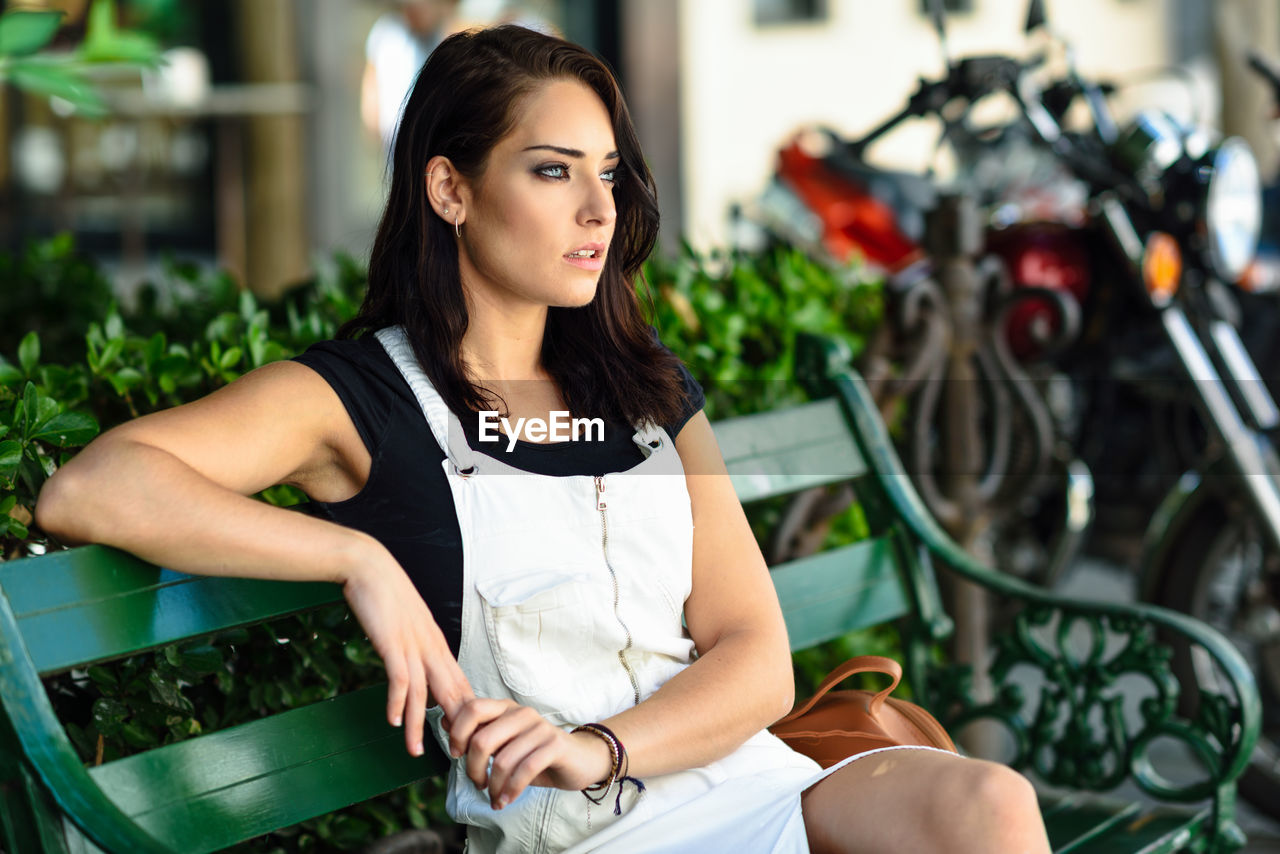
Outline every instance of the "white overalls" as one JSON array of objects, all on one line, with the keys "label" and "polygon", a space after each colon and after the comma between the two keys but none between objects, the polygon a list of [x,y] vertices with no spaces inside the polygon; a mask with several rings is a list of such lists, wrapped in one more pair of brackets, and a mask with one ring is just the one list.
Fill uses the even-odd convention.
[{"label": "white overalls", "polygon": [[[533,475],[469,448],[460,424],[423,373],[401,328],[387,328],[376,333],[412,389],[446,458],[442,463],[457,511],[463,550],[463,597],[459,663],[477,696],[514,699],[566,728],[611,717],[647,698],[694,659],[694,646],[682,622],[683,604],[691,591],[692,518],[682,465],[667,431],[648,424],[633,436],[646,458],[630,470],[598,477]],[[462,759],[452,762],[446,808],[455,821],[467,824],[469,854],[545,852],[807,852],[799,793],[827,773],[764,730],[727,757],[700,768],[645,779],[642,796],[627,784],[620,818],[613,814],[616,789],[603,804],[591,806],[581,793],[533,786],[500,812],[466,776]],[[448,744],[438,707],[429,710],[429,719],[443,750]]]}]

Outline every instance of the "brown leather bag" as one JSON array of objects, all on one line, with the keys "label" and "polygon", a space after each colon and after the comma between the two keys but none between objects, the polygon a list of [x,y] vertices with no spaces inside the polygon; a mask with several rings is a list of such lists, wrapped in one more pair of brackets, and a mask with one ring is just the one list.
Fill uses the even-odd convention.
[{"label": "brown leather bag", "polygon": [[[813,759],[825,769],[849,756],[876,748],[901,745],[922,745],[957,752],[952,740],[939,722],[923,708],[911,702],[888,697],[902,677],[901,664],[889,658],[868,655],[851,658],[833,670],[810,699],[770,727],[770,731],[795,750]],[[830,691],[849,676],[868,671],[886,673],[892,677],[892,684],[877,693],[864,690]]]}]

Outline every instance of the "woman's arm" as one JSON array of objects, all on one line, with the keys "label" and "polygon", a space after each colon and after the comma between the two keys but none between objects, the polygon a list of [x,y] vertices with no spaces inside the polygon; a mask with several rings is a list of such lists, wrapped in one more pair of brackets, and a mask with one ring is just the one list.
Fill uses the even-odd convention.
[{"label": "woman's arm", "polygon": [[35,509],[39,526],[65,542],[96,542],[117,546],[150,561],[193,573],[343,583],[368,551],[365,534],[249,499],[245,496],[277,483],[292,483],[308,489],[323,481],[333,482],[340,467],[330,434],[334,413],[326,396],[327,382],[300,364],[284,362],[265,366],[203,399],[127,422],[103,434],[56,472],[43,489]]},{"label": "woman's arm", "polygon": [[46,532],[69,542],[98,542],[119,547],[155,563],[189,573],[296,581],[325,581],[341,584],[350,606],[386,665],[389,679],[388,718],[395,725],[405,721],[408,751],[420,755],[428,687],[449,714],[472,694],[431,614],[402,568],[378,541],[361,532],[254,500],[247,496],[276,483],[293,483],[319,499],[354,492],[368,475],[369,459],[353,452],[352,439],[360,441],[336,393],[315,371],[294,362],[279,362],[258,369],[201,400],[131,421],[103,434],[53,475],[43,489],[36,507],[36,521]]},{"label": "woman's arm", "polygon": [[[685,468],[694,521],[692,592],[685,605],[686,622],[700,657],[639,705],[604,721],[627,748],[631,775],[642,778],[703,765],[728,755],[747,739],[791,710],[794,686],[786,628],[772,581],[726,470],[708,419],[699,411],[680,433],[675,443]],[[455,754],[467,753],[469,776],[480,786],[488,785],[492,799],[510,801],[529,783],[579,789],[607,776],[611,762],[604,742],[589,733],[568,736],[527,709],[507,701],[477,699],[463,708],[450,733]],[[487,774],[489,756],[493,757],[492,779]]]}]

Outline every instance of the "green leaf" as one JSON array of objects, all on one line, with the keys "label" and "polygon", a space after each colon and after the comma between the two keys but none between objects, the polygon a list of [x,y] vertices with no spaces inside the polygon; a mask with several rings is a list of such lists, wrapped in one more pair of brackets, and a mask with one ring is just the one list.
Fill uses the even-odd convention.
[{"label": "green leaf", "polygon": [[94,0],[88,15],[85,39],[79,50],[80,55],[85,61],[98,62],[123,61],[127,62],[152,63],[158,58],[159,50],[157,42],[147,34],[117,29],[115,21],[115,4],[109,0]]},{"label": "green leaf", "polygon": [[29,381],[25,384],[21,405],[21,425],[19,432],[23,440],[28,439],[33,426],[38,408],[38,393],[34,384]]},{"label": "green leaf", "polygon": [[32,427],[33,433],[39,431],[44,425],[58,414],[59,407],[57,402],[50,397],[37,391],[37,400],[36,413]]},{"label": "green leaf", "polygon": [[145,353],[145,361],[148,367],[154,369],[157,364],[165,353],[166,339],[163,332],[157,332],[147,342]]},{"label": "green leaf", "polygon": [[65,412],[56,415],[40,427],[31,435],[30,439],[44,441],[59,447],[75,447],[85,445],[98,434],[100,427],[93,415],[81,412]]},{"label": "green leaf", "polygon": [[123,721],[129,713],[128,707],[121,701],[103,697],[95,701],[92,707],[92,719],[97,728],[104,736],[111,737],[118,732]]},{"label": "green leaf", "polygon": [[19,364],[25,376],[30,376],[38,363],[41,351],[39,338],[36,332],[30,331],[22,338],[18,348]]},{"label": "green leaf", "polygon": [[159,740],[155,734],[145,729],[138,724],[130,722],[122,725],[119,729],[119,733],[127,743],[134,747],[147,748],[158,746]]},{"label": "green leaf", "polygon": [[223,668],[223,654],[219,649],[209,646],[205,646],[183,650],[180,657],[182,666],[197,674],[208,674],[217,672]]},{"label": "green leaf", "polygon": [[0,55],[9,56],[22,56],[34,53],[51,41],[60,26],[63,13],[58,11],[12,10],[0,16]]},{"label": "green leaf", "polygon": [[7,361],[2,357],[0,357],[0,386],[4,386],[16,384],[25,378],[23,372],[16,366]]},{"label": "green leaf", "polygon": [[59,97],[73,104],[78,111],[86,115],[97,116],[106,115],[107,109],[101,98],[84,77],[76,72],[47,62],[38,62],[34,59],[26,61],[14,61],[9,68],[9,79],[21,89],[36,94]]},{"label": "green leaf", "polygon": [[182,708],[190,702],[184,698],[177,684],[167,680],[156,669],[149,672],[150,696],[157,702],[173,708]]},{"label": "green leaf", "polygon": [[0,521],[7,530],[8,534],[18,539],[26,539],[29,533],[28,529],[25,524],[16,519],[10,517],[6,517]]},{"label": "green leaf", "polygon": [[16,470],[22,458],[23,444],[16,440],[0,441],[0,476],[11,476],[12,472]]},{"label": "green leaf", "polygon": [[87,674],[94,683],[100,687],[111,688],[115,688],[118,684],[118,680],[115,674],[111,669],[98,665],[94,665],[87,668]]},{"label": "green leaf", "polygon": [[123,350],[124,344],[123,338],[119,337],[113,337],[107,343],[103,350],[98,363],[98,370],[100,371],[110,366],[120,355]]},{"label": "green leaf", "polygon": [[220,368],[224,370],[230,370],[240,361],[242,354],[241,348],[234,346],[223,353],[220,358],[218,363]]},{"label": "green leaf", "polygon": [[323,646],[311,658],[312,669],[330,685],[339,685],[341,681],[341,673],[338,667],[326,653],[321,651]]},{"label": "green leaf", "polygon": [[141,383],[143,379],[142,374],[134,368],[124,367],[117,371],[106,376],[108,381],[119,396],[124,396],[128,391]]},{"label": "green leaf", "polygon": [[123,321],[120,315],[113,309],[105,321],[104,332],[109,342],[116,339],[123,339],[125,333]]}]

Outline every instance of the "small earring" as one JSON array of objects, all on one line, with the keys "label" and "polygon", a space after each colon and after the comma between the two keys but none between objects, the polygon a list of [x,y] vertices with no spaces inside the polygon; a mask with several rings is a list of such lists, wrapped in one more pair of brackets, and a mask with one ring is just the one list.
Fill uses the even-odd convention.
[{"label": "small earring", "polygon": [[458,220],[458,215],[455,211],[455,233],[458,238],[460,238],[460,228]]},{"label": "small earring", "polygon": [[447,215],[447,214],[449,211],[450,210],[446,207],[443,208],[443,213]]}]

